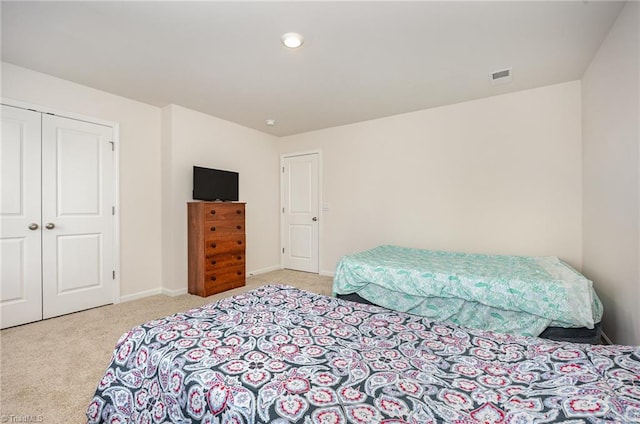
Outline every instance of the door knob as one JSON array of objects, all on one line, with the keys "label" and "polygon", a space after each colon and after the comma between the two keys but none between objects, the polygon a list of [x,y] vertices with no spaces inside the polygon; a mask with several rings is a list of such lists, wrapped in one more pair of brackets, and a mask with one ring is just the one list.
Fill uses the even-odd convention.
[{"label": "door knob", "polygon": [[29,229],[33,231],[33,230],[37,230],[39,227],[40,226],[36,223],[31,223],[28,227]]},{"label": "door knob", "polygon": [[314,222],[318,221],[318,218],[317,217],[313,217],[312,219]]},{"label": "door knob", "polygon": [[55,228],[55,224],[53,223],[48,223],[45,225],[45,229],[46,228],[50,230],[54,228]]}]

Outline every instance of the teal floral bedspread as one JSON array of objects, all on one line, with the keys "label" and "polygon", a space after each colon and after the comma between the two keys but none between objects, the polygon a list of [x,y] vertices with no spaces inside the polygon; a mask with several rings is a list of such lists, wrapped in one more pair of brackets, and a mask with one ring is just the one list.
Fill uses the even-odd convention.
[{"label": "teal floral bedspread", "polygon": [[457,253],[416,249],[393,246],[380,246],[370,250],[345,256],[338,263],[333,285],[334,295],[355,293],[375,304],[391,309],[424,316],[436,321],[450,322],[472,328],[478,328],[519,335],[536,336],[549,326],[570,328],[575,327],[593,328],[602,318],[603,307],[594,290],[591,281],[556,257],[532,257]]}]

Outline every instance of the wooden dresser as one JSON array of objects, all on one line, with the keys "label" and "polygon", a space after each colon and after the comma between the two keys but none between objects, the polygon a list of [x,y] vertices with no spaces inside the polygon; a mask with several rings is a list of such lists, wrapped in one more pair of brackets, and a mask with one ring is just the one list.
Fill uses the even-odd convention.
[{"label": "wooden dresser", "polygon": [[188,202],[188,292],[203,297],[245,285],[245,203],[205,202]]}]

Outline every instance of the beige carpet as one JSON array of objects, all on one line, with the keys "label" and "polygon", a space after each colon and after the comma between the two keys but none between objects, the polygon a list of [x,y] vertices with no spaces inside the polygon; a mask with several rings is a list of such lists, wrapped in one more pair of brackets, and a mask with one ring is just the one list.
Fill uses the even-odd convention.
[{"label": "beige carpet", "polygon": [[251,277],[247,281],[247,286],[205,298],[189,295],[170,297],[159,295],[121,304],[106,306],[0,331],[0,422],[40,422],[49,424],[86,423],[85,410],[110,359],[112,351],[119,337],[133,326],[158,318],[195,307],[269,283],[283,283],[313,292],[331,295],[332,278],[299,272],[283,270]]}]

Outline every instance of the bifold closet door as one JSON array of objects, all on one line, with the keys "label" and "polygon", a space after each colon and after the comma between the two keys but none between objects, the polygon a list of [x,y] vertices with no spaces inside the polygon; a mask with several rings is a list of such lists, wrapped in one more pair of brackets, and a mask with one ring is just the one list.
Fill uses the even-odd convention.
[{"label": "bifold closet door", "polygon": [[113,128],[106,126],[2,105],[2,135],[0,165],[2,200],[0,207],[0,325],[4,328],[107,304],[114,302],[114,186],[112,142]]},{"label": "bifold closet door", "polygon": [[52,115],[43,115],[42,128],[42,240],[43,318],[47,318],[112,303],[114,290],[113,218],[113,153],[112,148],[113,128]]},{"label": "bifold closet door", "polygon": [[38,320],[42,318],[41,241],[41,113],[5,106],[1,107],[0,170],[0,311],[0,323],[3,328]]}]

